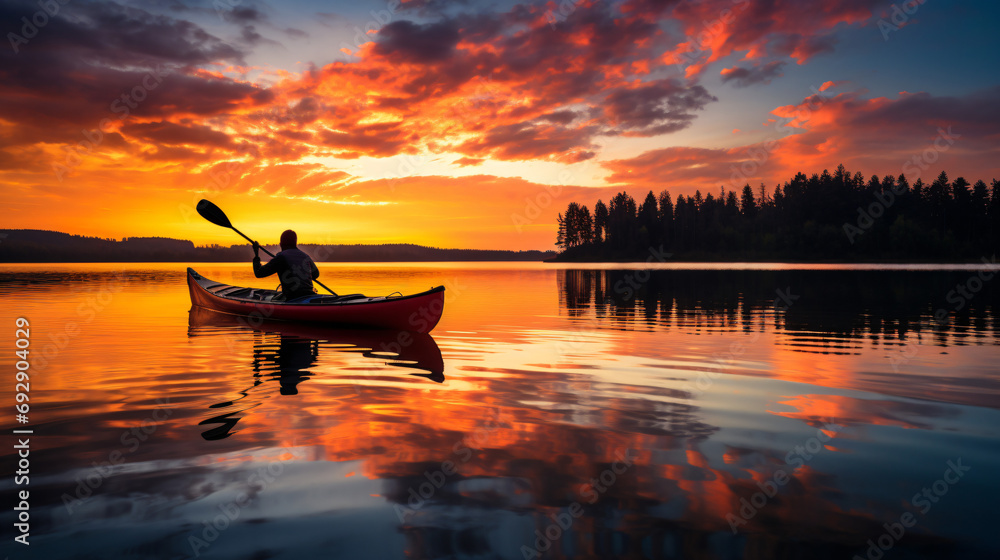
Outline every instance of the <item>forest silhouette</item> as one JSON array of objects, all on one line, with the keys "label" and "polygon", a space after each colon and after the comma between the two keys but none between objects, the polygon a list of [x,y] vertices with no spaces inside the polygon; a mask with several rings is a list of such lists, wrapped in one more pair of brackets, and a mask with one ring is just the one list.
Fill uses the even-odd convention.
[{"label": "forest silhouette", "polygon": [[944,171],[929,185],[919,178],[911,185],[905,175],[864,178],[860,171],[852,175],[841,165],[831,174],[826,170],[808,177],[801,172],[769,192],[763,184],[756,190],[746,184],[740,193],[722,188],[716,197],[711,193],[672,197],[668,189],[655,196],[652,189],[640,204],[623,190],[606,204],[598,199],[592,212],[587,206],[573,201],[558,217],[557,245],[563,250],[556,261],[614,261],[662,259],[663,251],[671,252],[671,260],[736,260],[851,261],[909,260],[926,261],[978,261],[993,254],[1000,240],[1000,183],[995,178],[989,186],[981,179],[972,184],[960,176],[952,182]]}]

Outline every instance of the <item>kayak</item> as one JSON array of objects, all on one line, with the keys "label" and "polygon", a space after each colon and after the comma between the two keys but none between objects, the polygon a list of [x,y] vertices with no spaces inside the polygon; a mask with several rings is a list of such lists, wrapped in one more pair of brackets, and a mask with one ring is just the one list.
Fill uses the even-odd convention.
[{"label": "kayak", "polygon": [[258,321],[284,321],[349,326],[358,326],[428,333],[437,325],[443,313],[445,286],[438,286],[424,292],[405,296],[382,296],[370,297],[358,294],[336,296],[332,295],[313,294],[285,301],[279,297],[280,291],[233,286],[213,281],[188,268],[187,279],[192,305],[224,313],[251,317]]}]

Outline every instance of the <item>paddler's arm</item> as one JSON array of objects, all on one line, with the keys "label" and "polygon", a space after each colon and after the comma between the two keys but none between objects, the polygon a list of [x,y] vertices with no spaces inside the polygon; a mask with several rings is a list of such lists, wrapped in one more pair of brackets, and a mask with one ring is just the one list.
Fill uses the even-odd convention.
[{"label": "paddler's arm", "polygon": [[319,271],[318,268],[314,262],[310,260],[310,264],[312,268],[312,278],[313,280],[317,279],[319,275]]},{"label": "paddler's arm", "polygon": [[259,245],[255,241],[254,246],[255,256],[253,260],[253,265],[254,273],[256,278],[263,278],[279,272],[279,265],[278,265],[280,254],[266,264],[262,265],[259,255]]}]

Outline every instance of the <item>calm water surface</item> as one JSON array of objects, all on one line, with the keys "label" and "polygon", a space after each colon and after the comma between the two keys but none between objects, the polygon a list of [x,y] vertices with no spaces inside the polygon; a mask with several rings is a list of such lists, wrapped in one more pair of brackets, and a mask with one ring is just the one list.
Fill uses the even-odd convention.
[{"label": "calm water surface", "polygon": [[[16,558],[754,558],[996,558],[1000,459],[1000,282],[976,267],[863,267],[760,265],[661,266],[658,270],[529,264],[323,264],[322,279],[340,292],[376,295],[447,285],[445,316],[431,336],[258,323],[191,309],[182,264],[6,265],[0,267],[5,364],[13,364],[14,317],[31,321],[30,549],[13,542],[14,438],[4,445],[0,491],[6,511],[0,555]],[[196,270],[222,283],[273,287],[252,277],[249,265],[202,264]],[[6,434],[19,427],[10,408],[0,421]],[[0,396],[13,409],[13,373]]]}]

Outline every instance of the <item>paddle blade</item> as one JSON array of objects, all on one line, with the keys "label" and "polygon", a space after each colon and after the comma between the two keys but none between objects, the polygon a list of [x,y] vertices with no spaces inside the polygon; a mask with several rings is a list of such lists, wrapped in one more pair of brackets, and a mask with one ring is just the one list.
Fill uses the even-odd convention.
[{"label": "paddle blade", "polygon": [[233,227],[230,221],[223,211],[214,204],[207,200],[203,199],[197,203],[196,208],[197,212],[205,219],[217,225],[224,227],[231,228]]}]

